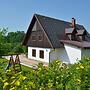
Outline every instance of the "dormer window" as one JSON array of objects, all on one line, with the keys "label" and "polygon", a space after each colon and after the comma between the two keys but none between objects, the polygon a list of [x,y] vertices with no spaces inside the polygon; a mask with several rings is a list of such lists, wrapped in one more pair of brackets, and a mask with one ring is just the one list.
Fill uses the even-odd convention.
[{"label": "dormer window", "polygon": [[72,28],[68,28],[66,29],[65,30],[65,34],[68,35],[69,39],[72,40],[76,40],[76,33],[77,33],[76,29]]},{"label": "dormer window", "polygon": [[81,40],[85,40],[86,32],[85,30],[77,30],[77,35],[80,39]]},{"label": "dormer window", "polygon": [[71,35],[71,40],[76,41],[76,35],[74,34]]}]

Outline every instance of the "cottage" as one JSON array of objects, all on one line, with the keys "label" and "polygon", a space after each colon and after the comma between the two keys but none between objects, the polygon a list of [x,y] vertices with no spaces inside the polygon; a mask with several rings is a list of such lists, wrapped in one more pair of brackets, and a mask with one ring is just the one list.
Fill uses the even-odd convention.
[{"label": "cottage", "polygon": [[25,44],[28,48],[28,58],[31,59],[40,61],[50,63],[48,62],[52,62],[54,60],[62,60],[63,62],[72,64],[78,61],[79,60],[81,60],[81,56],[85,55],[90,56],[90,35],[82,25],[76,24],[76,21],[73,17],[71,22],[68,22],[52,18],[49,17],[36,14],[34,14],[34,15],[28,29],[25,37],[23,43],[24,46]]}]

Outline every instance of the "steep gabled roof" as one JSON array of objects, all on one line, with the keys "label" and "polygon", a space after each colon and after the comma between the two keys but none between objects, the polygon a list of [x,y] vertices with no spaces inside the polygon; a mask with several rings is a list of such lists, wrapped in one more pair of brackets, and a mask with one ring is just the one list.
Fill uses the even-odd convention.
[{"label": "steep gabled roof", "polygon": [[[68,28],[72,28],[72,26],[70,22],[68,22],[56,19],[45,16],[40,15],[36,14],[35,13],[29,27],[24,40],[23,44],[26,45],[30,35],[31,31],[32,28],[36,20],[38,20],[38,21],[42,27],[46,34],[49,40],[53,47],[54,48],[60,48],[62,45],[63,44],[59,41],[61,40],[68,39],[66,40],[70,39],[65,35],[65,29]],[[76,28],[78,30],[85,30],[85,29],[82,25],[78,25],[77,23]]]}]

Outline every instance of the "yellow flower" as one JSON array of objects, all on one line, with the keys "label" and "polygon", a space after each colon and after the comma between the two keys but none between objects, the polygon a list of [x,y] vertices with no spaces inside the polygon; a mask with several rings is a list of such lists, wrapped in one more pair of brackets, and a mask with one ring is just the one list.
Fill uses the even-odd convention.
[{"label": "yellow flower", "polygon": [[12,87],[14,88],[10,88],[10,90],[14,90],[16,88]]},{"label": "yellow flower", "polygon": [[15,85],[18,86],[20,85],[20,81],[16,81]]},{"label": "yellow flower", "polygon": [[7,82],[5,82],[3,88],[4,90],[6,86],[10,84]]},{"label": "yellow flower", "polygon": [[41,68],[38,68],[39,71],[41,71]]},{"label": "yellow flower", "polygon": [[58,61],[59,60],[56,60],[56,64]]},{"label": "yellow flower", "polygon": [[15,83],[15,80],[14,80],[10,83],[13,84]]},{"label": "yellow flower", "polygon": [[80,84],[81,82],[81,80],[79,79],[77,79],[77,83]]},{"label": "yellow flower", "polygon": [[39,90],[42,90],[42,88],[39,88]]},{"label": "yellow flower", "polygon": [[5,80],[3,80],[3,83],[7,81]]},{"label": "yellow flower", "polygon": [[28,90],[28,88],[25,88],[25,90]]},{"label": "yellow flower", "polygon": [[28,77],[23,76],[22,79],[24,80]]},{"label": "yellow flower", "polygon": [[7,70],[7,72],[10,72],[12,70]]},{"label": "yellow flower", "polygon": [[16,77],[12,76],[11,79],[14,79]]},{"label": "yellow flower", "polygon": [[80,67],[76,67],[77,71],[79,68]]},{"label": "yellow flower", "polygon": [[59,65],[60,63],[61,62],[56,63]]},{"label": "yellow flower", "polygon": [[80,65],[80,68],[83,69],[84,69],[84,66]]}]

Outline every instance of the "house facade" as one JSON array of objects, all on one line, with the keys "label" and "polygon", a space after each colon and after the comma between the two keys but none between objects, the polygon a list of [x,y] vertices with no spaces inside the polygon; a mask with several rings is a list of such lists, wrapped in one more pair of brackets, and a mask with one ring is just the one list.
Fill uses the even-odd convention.
[{"label": "house facade", "polygon": [[81,25],[76,24],[75,20],[76,19],[72,18],[72,23],[64,21],[48,17],[36,14],[35,13],[30,24],[27,31],[26,35],[24,39],[23,44],[24,45],[28,47],[28,58],[31,59],[40,61],[50,63],[48,62],[52,62],[54,60],[60,60],[66,63],[70,63],[71,64],[75,63],[79,60],[81,60],[81,57],[84,55],[90,56],[90,36],[89,34],[83,26]]}]

